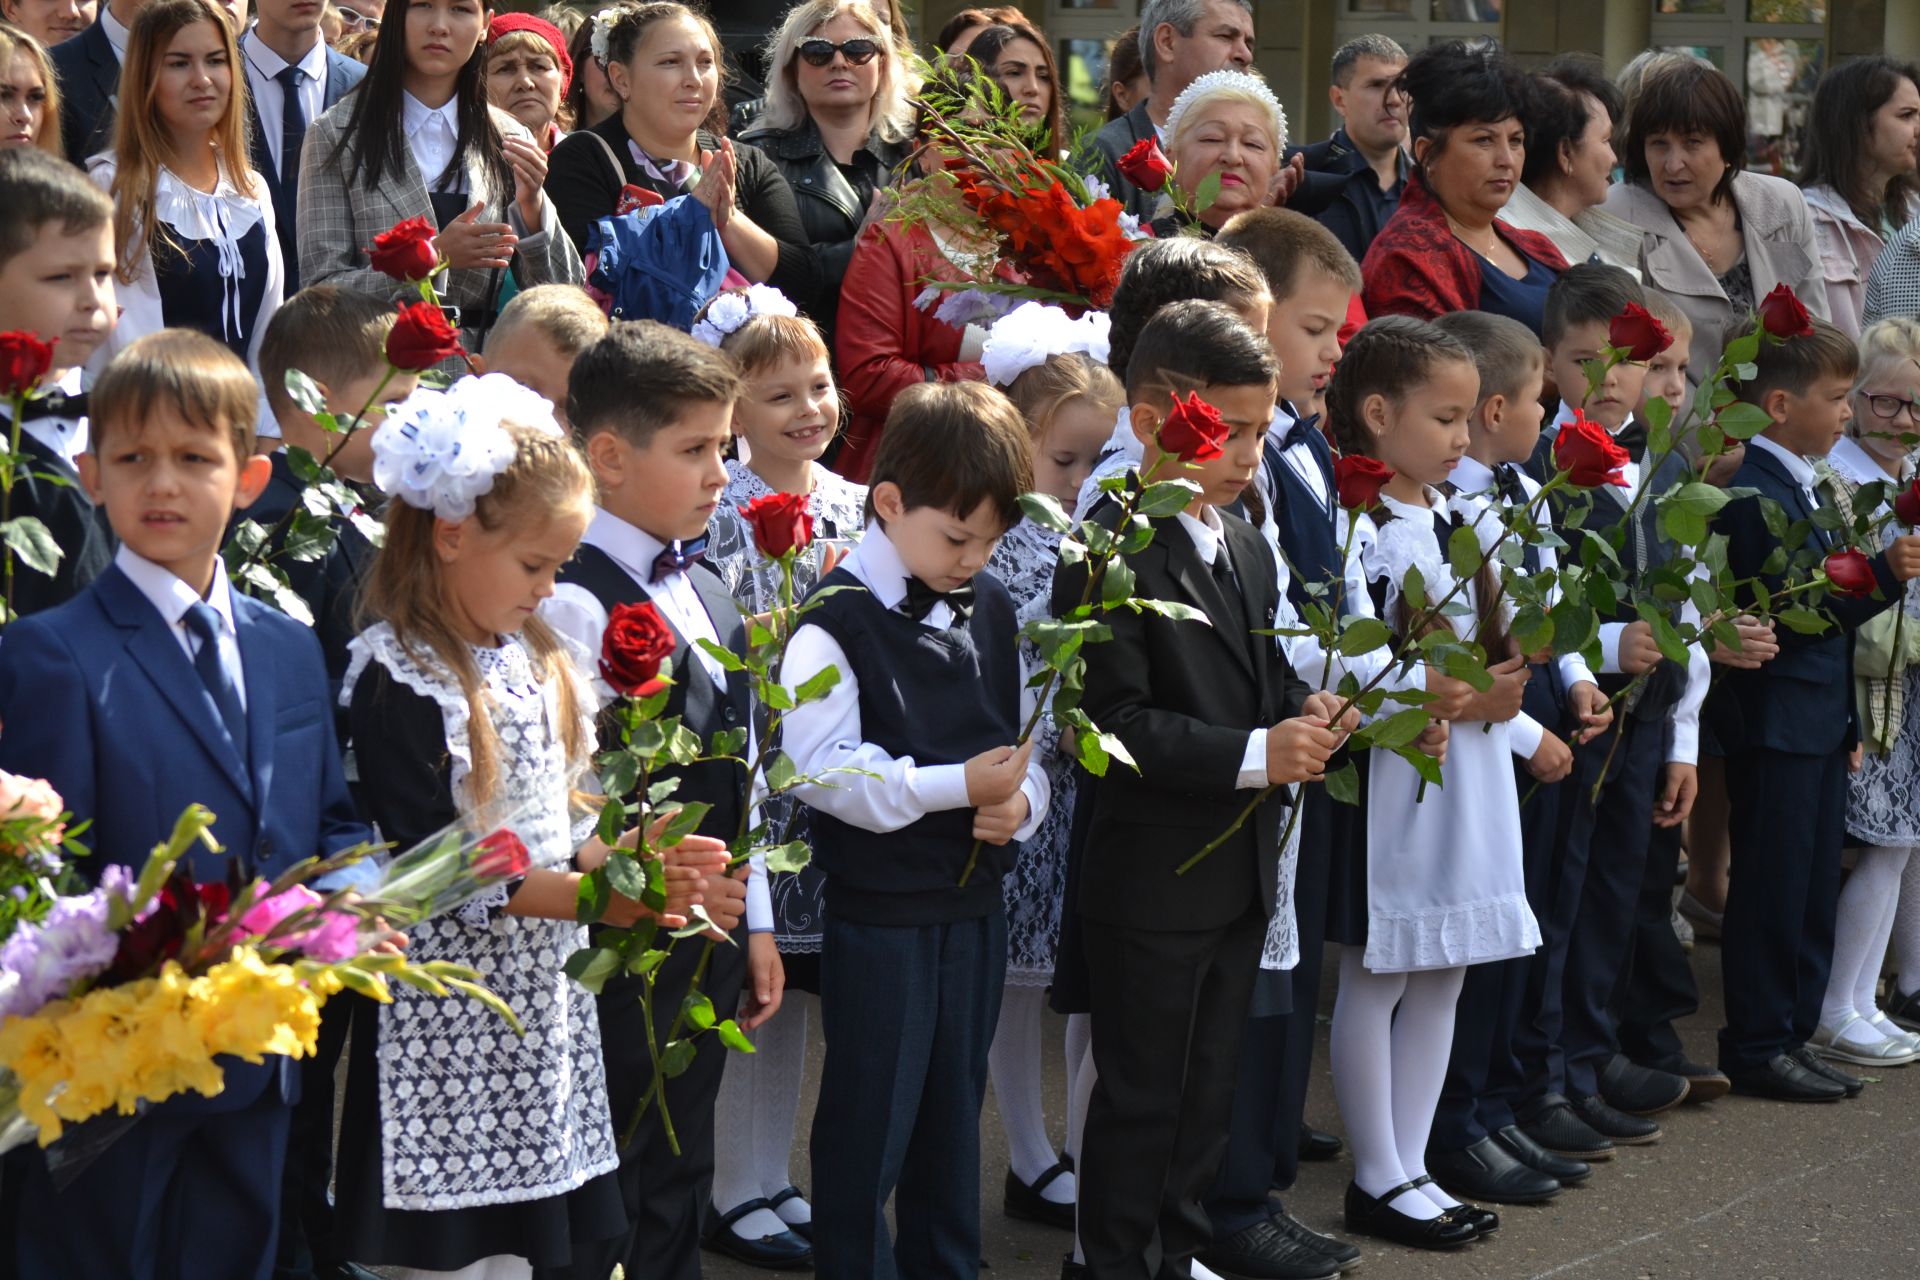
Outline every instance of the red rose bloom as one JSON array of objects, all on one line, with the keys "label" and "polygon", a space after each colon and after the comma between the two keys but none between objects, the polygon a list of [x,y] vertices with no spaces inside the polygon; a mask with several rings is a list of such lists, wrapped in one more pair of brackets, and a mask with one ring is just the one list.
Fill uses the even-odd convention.
[{"label": "red rose bloom", "polygon": [[1807,310],[1787,284],[1782,283],[1775,286],[1760,304],[1758,314],[1765,332],[1773,338],[1782,340],[1790,338],[1809,336],[1813,333],[1813,325]]},{"label": "red rose bloom", "polygon": [[648,697],[664,686],[657,676],[662,663],[677,648],[674,635],[653,604],[649,603],[619,605],[613,611],[603,637],[600,667],[602,676],[617,693],[632,697]]},{"label": "red rose bloom", "polygon": [[1854,598],[1870,597],[1874,592],[1877,584],[1871,564],[1865,555],[1856,549],[1849,548],[1831,553],[1824,561],[1823,568],[1832,588],[1839,594]]},{"label": "red rose bloom", "polygon": [[1148,192],[1157,192],[1163,188],[1173,168],[1156,140],[1149,138],[1137,143],[1118,160],[1117,167],[1120,175],[1135,187]]},{"label": "red rose bloom", "polygon": [[777,493],[763,495],[738,510],[750,526],[756,546],[767,558],[776,560],[811,545],[814,535],[813,518],[807,509],[807,495]]},{"label": "red rose bloom", "polygon": [[1913,528],[1920,525],[1920,477],[1916,477],[1893,501],[1892,508],[1896,518],[1906,527]]},{"label": "red rose bloom", "polygon": [[36,335],[22,331],[0,332],[0,397],[11,398],[30,394],[52,369],[53,344],[41,341]]},{"label": "red rose bloom", "polygon": [[1334,461],[1334,474],[1337,497],[1340,505],[1350,511],[1369,511],[1378,504],[1384,486],[1396,473],[1376,459],[1361,455],[1342,455]]},{"label": "red rose bloom", "polygon": [[1568,472],[1570,483],[1580,488],[1591,488],[1606,484],[1625,488],[1628,484],[1619,470],[1632,459],[1603,427],[1586,419],[1581,411],[1576,411],[1573,420],[1561,428],[1553,447],[1555,469]]},{"label": "red rose bloom", "polygon": [[515,833],[501,828],[478,842],[473,865],[474,874],[489,879],[509,879],[525,876],[530,869],[530,855],[525,845]]},{"label": "red rose bloom", "polygon": [[1196,392],[1189,392],[1184,403],[1176,393],[1173,397],[1174,408],[1161,425],[1156,438],[1161,450],[1187,463],[1212,460],[1222,456],[1222,447],[1229,434],[1229,429],[1214,406],[1200,399]]},{"label": "red rose bloom", "polygon": [[448,321],[440,308],[425,302],[403,306],[387,338],[385,351],[388,359],[398,370],[413,372],[426,371],[446,359],[463,353],[457,330]]},{"label": "red rose bloom", "polygon": [[1640,304],[1629,302],[1622,313],[1611,320],[1609,327],[1608,345],[1626,350],[1625,360],[1637,363],[1646,363],[1671,346],[1673,338],[1666,328]]},{"label": "red rose bloom", "polygon": [[389,230],[376,235],[369,251],[370,264],[372,268],[404,283],[416,283],[428,279],[439,266],[439,256],[435,242],[436,230],[430,219],[423,216],[404,220]]}]

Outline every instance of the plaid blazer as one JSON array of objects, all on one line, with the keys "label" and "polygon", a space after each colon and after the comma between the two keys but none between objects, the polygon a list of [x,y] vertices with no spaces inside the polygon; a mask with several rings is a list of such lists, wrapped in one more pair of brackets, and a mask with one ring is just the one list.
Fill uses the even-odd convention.
[{"label": "plaid blazer", "polygon": [[[325,282],[400,301],[417,300],[417,292],[368,266],[368,248],[375,236],[411,216],[435,219],[427,188],[409,148],[401,147],[402,171],[388,174],[372,189],[347,178],[351,150],[343,144],[354,100],[351,94],[321,115],[309,129],[302,151],[296,216],[299,248],[299,275],[304,285]],[[546,283],[585,284],[584,267],[571,241],[562,231],[552,202],[543,196],[542,225],[530,234],[519,216],[511,190],[494,192],[490,174],[478,167],[469,169],[467,190],[488,205],[480,220],[508,223],[519,238],[515,256],[519,284],[524,288]],[[499,282],[493,270],[469,268],[447,270],[435,284],[442,301],[462,308],[464,319],[476,319],[491,311]],[[503,136],[531,137],[524,127],[504,112],[492,108],[493,120]],[[470,352],[478,352],[480,332],[469,325],[462,328],[462,340]],[[456,374],[467,372],[457,360],[446,371]]]}]

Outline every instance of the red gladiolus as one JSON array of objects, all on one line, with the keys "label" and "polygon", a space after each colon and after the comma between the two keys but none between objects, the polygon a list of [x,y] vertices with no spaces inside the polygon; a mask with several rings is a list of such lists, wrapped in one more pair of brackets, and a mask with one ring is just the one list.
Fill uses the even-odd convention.
[{"label": "red gladiolus", "polygon": [[375,236],[369,251],[370,267],[401,282],[415,284],[431,277],[439,265],[439,254],[435,243],[436,229],[429,219],[423,216],[404,220],[390,229]]},{"label": "red gladiolus", "polygon": [[52,369],[53,344],[40,340],[36,335],[22,331],[0,332],[0,397],[9,398],[30,395]]},{"label": "red gladiolus", "polygon": [[473,866],[474,874],[489,879],[509,879],[526,876],[531,866],[529,853],[525,845],[514,832],[502,828],[478,841]]},{"label": "red gladiolus", "polygon": [[1562,427],[1552,447],[1555,469],[1569,473],[1569,482],[1577,487],[1592,488],[1605,484],[1628,487],[1620,469],[1632,460],[1603,427],[1586,419],[1581,411],[1576,411],[1573,420]]},{"label": "red gladiolus", "polygon": [[603,636],[600,668],[603,678],[617,693],[638,698],[650,696],[664,686],[658,675],[660,666],[677,648],[673,633],[652,602],[616,606]]},{"label": "red gladiolus", "polygon": [[1396,473],[1375,458],[1351,454],[1338,457],[1334,463],[1335,484],[1338,501],[1343,508],[1352,511],[1369,511],[1378,504],[1385,485]]},{"label": "red gladiolus", "polygon": [[1186,463],[1207,461],[1221,457],[1230,430],[1215,407],[1199,398],[1197,392],[1189,392],[1184,403],[1177,394],[1173,396],[1174,409],[1163,422],[1156,437],[1160,449]]},{"label": "red gladiolus", "polygon": [[1625,350],[1625,360],[1637,363],[1646,363],[1667,349],[1674,339],[1667,329],[1640,304],[1629,302],[1622,313],[1611,320],[1609,327],[1608,345]]},{"label": "red gladiolus", "polygon": [[1870,597],[1878,586],[1870,562],[1866,556],[1856,549],[1849,548],[1830,553],[1823,562],[1823,569],[1835,593],[1852,598]]},{"label": "red gladiolus", "polygon": [[1134,186],[1144,191],[1156,192],[1162,189],[1172,171],[1172,167],[1156,139],[1142,139],[1118,160],[1117,168],[1121,176]]},{"label": "red gladiolus", "polygon": [[129,924],[121,934],[116,954],[105,975],[113,982],[126,982],[152,975],[164,961],[179,955],[189,928],[197,924],[209,927],[224,918],[232,901],[229,886],[223,882],[195,883],[184,866],[178,868],[156,897],[148,915]]},{"label": "red gladiolus", "polygon": [[446,359],[463,353],[458,333],[438,307],[424,301],[403,307],[387,337],[385,350],[388,360],[399,370],[412,372],[426,371]]},{"label": "red gladiolus", "polygon": [[763,495],[738,509],[749,525],[756,545],[764,556],[776,560],[812,545],[815,521],[807,509],[807,495],[777,493]]},{"label": "red gladiolus", "polygon": [[1759,305],[1759,317],[1765,332],[1773,338],[1782,340],[1790,338],[1809,336],[1814,332],[1809,313],[1788,284],[1782,283],[1775,286]]},{"label": "red gladiolus", "polygon": [[1893,501],[1892,508],[1896,518],[1905,526],[1911,529],[1920,526],[1920,477],[1916,477]]}]

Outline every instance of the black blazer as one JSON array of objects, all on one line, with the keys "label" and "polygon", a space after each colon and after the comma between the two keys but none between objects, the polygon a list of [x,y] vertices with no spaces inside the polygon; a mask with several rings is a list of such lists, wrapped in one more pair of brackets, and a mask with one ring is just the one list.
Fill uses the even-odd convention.
[{"label": "black blazer", "polygon": [[1382,204],[1364,184],[1378,182],[1370,165],[1341,129],[1325,140],[1289,150],[1287,160],[1295,153],[1302,155],[1306,171],[1301,190],[1288,206],[1312,216],[1336,236],[1357,262],[1363,260],[1369,247],[1398,201]]},{"label": "black blazer", "polygon": [[[1227,828],[1256,792],[1235,788],[1250,731],[1299,715],[1308,692],[1272,638],[1250,635],[1251,629],[1270,627],[1281,589],[1272,551],[1251,524],[1222,512],[1229,560],[1240,588],[1245,619],[1242,623],[1176,518],[1155,520],[1153,543],[1125,561],[1136,573],[1136,596],[1191,604],[1222,624],[1215,626],[1117,611],[1103,615],[1113,640],[1086,646],[1085,711],[1102,730],[1116,734],[1141,768],[1138,775],[1118,763],[1095,782],[1077,906],[1083,917],[1118,927],[1168,931],[1218,929],[1254,910],[1270,915],[1275,905],[1278,840],[1284,820],[1285,791],[1276,792],[1236,834],[1182,877],[1174,869]],[[1077,602],[1085,581],[1085,565],[1061,566],[1051,599],[1057,616]],[[1119,506],[1108,501],[1089,518],[1112,528]]]},{"label": "black blazer", "polygon": [[60,87],[62,136],[68,160],[84,168],[87,158],[110,147],[120,63],[99,19],[84,32],[55,46],[50,53]]},{"label": "black blazer", "polygon": [[[291,298],[299,289],[298,271],[299,257],[295,195],[298,183],[298,157],[288,167],[292,180],[275,167],[252,93],[252,81],[245,68],[245,52],[242,48],[242,67],[237,69],[236,77],[246,94],[252,167],[267,185],[276,216],[276,231],[281,244],[285,266],[284,296]],[[323,90],[322,112],[332,107],[364,78],[367,67],[329,47],[326,59],[326,83]]]}]

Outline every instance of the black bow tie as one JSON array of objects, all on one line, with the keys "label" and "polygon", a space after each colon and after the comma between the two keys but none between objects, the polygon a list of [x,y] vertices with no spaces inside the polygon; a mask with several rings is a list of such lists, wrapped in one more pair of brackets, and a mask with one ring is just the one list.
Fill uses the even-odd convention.
[{"label": "black bow tie", "polygon": [[70,395],[57,391],[25,403],[21,417],[22,423],[52,418],[76,420],[88,416],[87,394],[83,392]]},{"label": "black bow tie", "polygon": [[1528,504],[1529,498],[1517,467],[1510,463],[1502,463],[1494,469],[1495,486],[1503,499],[1511,506],[1520,507]]},{"label": "black bow tie", "polygon": [[1645,424],[1635,417],[1622,427],[1620,431],[1613,435],[1614,442],[1625,450],[1634,461],[1639,461],[1648,443],[1648,432]]},{"label": "black bow tie", "polygon": [[708,536],[702,535],[694,539],[676,542],[661,551],[653,562],[649,583],[657,583],[675,572],[683,572],[704,558],[708,543]]},{"label": "black bow tie", "polygon": [[1296,420],[1285,436],[1283,448],[1291,448],[1297,445],[1309,444],[1314,436],[1319,434],[1319,415],[1315,414]]},{"label": "black bow tie", "polygon": [[898,608],[916,621],[924,621],[937,603],[947,603],[956,623],[966,621],[972,612],[976,591],[970,582],[950,592],[939,592],[916,577],[908,578],[906,594]]}]

